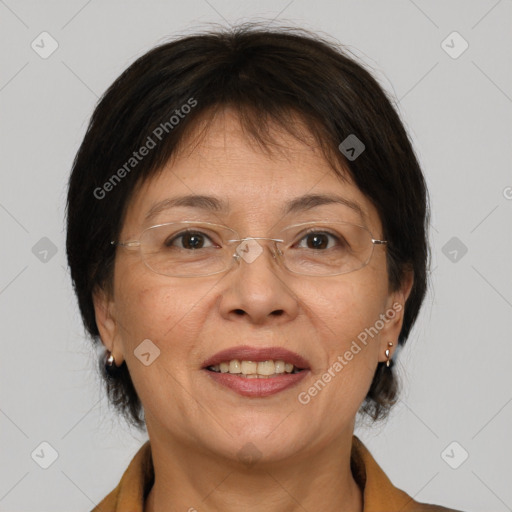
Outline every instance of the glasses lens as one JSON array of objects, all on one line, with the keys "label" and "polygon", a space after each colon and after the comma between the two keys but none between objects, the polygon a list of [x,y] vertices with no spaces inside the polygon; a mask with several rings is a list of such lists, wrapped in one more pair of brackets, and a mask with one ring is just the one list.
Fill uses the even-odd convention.
[{"label": "glasses lens", "polygon": [[148,228],[141,237],[141,249],[143,261],[150,269],[159,274],[180,277],[203,276],[218,273],[228,268],[231,261],[232,255],[225,241],[237,237],[237,233],[228,228],[212,224],[183,222],[179,223],[164,224]]},{"label": "glasses lens", "polygon": [[295,273],[306,275],[320,275],[325,276],[343,274],[357,270],[365,266],[370,260],[373,250],[372,235],[365,227],[343,222],[319,222],[312,224],[304,224],[287,227],[280,237],[284,239],[283,262],[287,269]]}]

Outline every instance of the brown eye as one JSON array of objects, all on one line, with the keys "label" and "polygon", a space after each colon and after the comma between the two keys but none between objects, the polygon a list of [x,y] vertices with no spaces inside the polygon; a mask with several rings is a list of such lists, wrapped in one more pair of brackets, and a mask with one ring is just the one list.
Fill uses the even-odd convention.
[{"label": "brown eye", "polygon": [[313,249],[324,249],[328,246],[329,242],[328,237],[324,234],[313,234],[306,237],[307,241],[307,247]]},{"label": "brown eye", "polygon": [[340,245],[340,241],[338,237],[326,232],[311,232],[302,238],[298,245],[299,248],[304,248],[316,250],[321,250],[331,248],[337,244]]},{"label": "brown eye", "polygon": [[176,246],[183,249],[192,250],[200,249],[213,246],[208,236],[202,233],[198,232],[185,232],[178,235],[166,241],[165,244],[167,247]]}]

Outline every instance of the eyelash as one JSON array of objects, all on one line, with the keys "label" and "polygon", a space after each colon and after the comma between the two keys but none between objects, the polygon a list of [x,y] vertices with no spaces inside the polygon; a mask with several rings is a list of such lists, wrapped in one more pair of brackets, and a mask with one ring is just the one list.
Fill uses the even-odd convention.
[{"label": "eyelash", "polygon": [[299,238],[299,243],[306,239],[308,236],[315,235],[325,235],[331,238],[336,240],[337,243],[344,243],[344,241],[342,240],[336,235],[327,231],[319,231],[314,229],[310,231],[301,236],[300,240]]},{"label": "eyelash", "polygon": [[[189,235],[193,236],[196,235],[201,236],[209,240],[213,244],[211,245],[215,245],[213,241],[212,242],[211,237],[204,233],[199,231],[185,231],[172,236],[171,240],[166,240],[164,243],[165,246],[169,247],[173,245],[172,243],[177,240],[181,238],[181,239],[185,236]],[[183,247],[179,247],[183,249],[185,248]]]},{"label": "eyelash", "polygon": [[[164,244],[168,247],[173,246],[173,242],[180,239],[183,239],[184,236],[189,235],[193,236],[195,235],[203,237],[206,239],[210,240],[211,244],[215,246],[216,245],[213,241],[210,236],[205,233],[198,231],[187,231],[176,234],[170,240],[166,240]],[[303,234],[295,245],[299,245],[303,241],[309,236],[314,235],[324,235],[329,237],[333,239],[339,243],[344,243],[344,240],[342,240],[336,235],[327,231],[319,231],[314,229]],[[183,246],[179,248],[185,249]]]}]

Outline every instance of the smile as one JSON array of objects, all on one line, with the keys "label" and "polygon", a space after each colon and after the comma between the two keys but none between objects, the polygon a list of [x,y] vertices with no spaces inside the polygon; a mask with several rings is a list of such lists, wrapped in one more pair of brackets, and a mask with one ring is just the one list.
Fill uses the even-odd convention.
[{"label": "smile", "polygon": [[237,358],[230,361],[225,361],[215,365],[209,366],[208,370],[219,373],[227,373],[244,378],[270,378],[278,375],[287,374],[295,374],[303,370],[298,368],[291,363],[280,360],[270,360],[258,362],[246,360],[239,361]]},{"label": "smile", "polygon": [[248,397],[266,397],[283,391],[295,385],[310,373],[310,366],[308,361],[298,354],[283,347],[258,347],[243,345],[223,350],[212,356],[203,362],[202,369],[210,380],[221,390],[226,388],[240,395]]}]

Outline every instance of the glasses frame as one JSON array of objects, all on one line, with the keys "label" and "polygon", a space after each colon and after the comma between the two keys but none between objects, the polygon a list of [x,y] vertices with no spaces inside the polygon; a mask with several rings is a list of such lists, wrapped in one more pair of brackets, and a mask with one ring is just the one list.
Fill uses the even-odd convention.
[{"label": "glasses frame", "polygon": [[[284,239],[271,238],[267,237],[251,237],[237,238],[226,240],[227,243],[241,243],[245,241],[256,240],[265,240],[274,242],[275,248],[269,248],[274,259],[278,261],[281,267],[294,274],[299,275],[318,277],[329,277],[347,274],[360,270],[369,264],[373,255],[375,245],[388,246],[388,240],[383,240],[375,239],[368,227],[344,221],[325,219],[321,221],[310,221],[302,223],[298,223],[287,226],[280,231],[282,232],[288,229],[304,226],[320,226],[323,224],[345,224],[361,228],[369,233],[372,244],[372,250],[367,260],[361,267],[344,272],[339,272],[332,274],[309,274],[295,271],[288,268],[282,256],[284,254],[276,243],[284,243]],[[202,225],[220,228],[228,230],[239,236],[237,231],[227,226],[208,222],[196,221],[180,221],[157,224],[144,229],[138,236],[138,240],[118,241],[112,240],[110,245],[131,248],[138,247],[141,259],[145,266],[158,275],[163,275],[169,277],[183,277],[187,278],[200,277],[206,277],[222,273],[227,272],[233,268],[235,262],[240,263],[242,257],[235,251],[231,258],[231,263],[225,268],[221,270],[206,274],[190,275],[178,275],[159,272],[152,268],[147,262],[142,253],[142,243],[141,239],[147,231],[160,227],[176,224]]]}]

